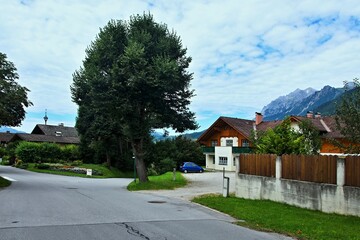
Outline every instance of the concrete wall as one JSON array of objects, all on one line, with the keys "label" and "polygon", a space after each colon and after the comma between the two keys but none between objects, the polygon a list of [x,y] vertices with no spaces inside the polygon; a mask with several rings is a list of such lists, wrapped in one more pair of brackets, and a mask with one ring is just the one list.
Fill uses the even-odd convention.
[{"label": "concrete wall", "polygon": [[329,184],[321,184],[309,182],[283,179],[281,177],[281,158],[278,157],[276,161],[276,178],[239,174],[239,163],[237,160],[235,187],[235,193],[237,197],[249,199],[265,199],[297,206],[310,209],[331,213],[360,216],[360,188],[344,186],[344,159],[340,158],[338,159],[337,170],[337,185]]}]

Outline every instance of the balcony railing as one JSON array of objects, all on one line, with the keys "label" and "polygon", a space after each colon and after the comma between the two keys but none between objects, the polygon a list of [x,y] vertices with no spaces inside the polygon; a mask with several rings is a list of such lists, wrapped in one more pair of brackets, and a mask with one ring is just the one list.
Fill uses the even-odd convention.
[{"label": "balcony railing", "polygon": [[252,148],[248,147],[233,147],[232,149],[232,153],[248,153],[252,152]]},{"label": "balcony railing", "polygon": [[214,153],[215,151],[215,147],[202,147],[203,154],[204,153]]},{"label": "balcony railing", "polygon": [[[249,147],[232,147],[232,153],[248,153],[252,152],[252,149]],[[202,147],[203,154],[204,153],[215,153],[215,147]]]}]

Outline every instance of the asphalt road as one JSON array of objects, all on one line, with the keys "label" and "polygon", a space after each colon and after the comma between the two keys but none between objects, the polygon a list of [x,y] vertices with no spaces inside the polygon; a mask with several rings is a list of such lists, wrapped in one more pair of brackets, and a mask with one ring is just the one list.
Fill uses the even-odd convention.
[{"label": "asphalt road", "polygon": [[130,192],[125,189],[131,179],[91,179],[34,173],[10,167],[0,166],[0,175],[14,180],[11,186],[0,191],[0,240],[11,240],[74,239],[84,240],[99,239],[113,240],[126,239],[205,239],[209,240],[216,239],[272,239],[289,239],[280,235],[254,231],[233,224],[234,220],[228,216],[178,198],[144,193]]}]

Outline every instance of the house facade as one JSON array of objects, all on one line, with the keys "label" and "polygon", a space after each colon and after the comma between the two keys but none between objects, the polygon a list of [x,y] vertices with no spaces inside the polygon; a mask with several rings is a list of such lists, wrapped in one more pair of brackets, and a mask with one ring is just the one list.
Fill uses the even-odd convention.
[{"label": "house facade", "polygon": [[[235,162],[239,159],[239,155],[243,153],[248,153],[252,151],[251,135],[259,131],[265,131],[270,128],[273,128],[281,124],[284,120],[270,121],[263,121],[263,116],[259,113],[255,113],[255,120],[250,120],[226,117],[219,117],[197,140],[203,147],[203,151],[206,161],[206,168],[220,170],[235,171],[236,169]],[[319,114],[314,114],[310,111],[306,117],[302,116],[290,116],[291,126],[294,130],[299,130],[299,124],[306,119],[310,121],[317,130],[318,130],[322,140],[322,146],[320,150],[320,154],[338,154],[344,152],[333,144],[333,138],[340,142],[346,143],[343,137],[338,130],[336,130],[334,117],[323,117]]]},{"label": "house facade", "polygon": [[225,117],[220,117],[201,135],[197,141],[204,146],[203,150],[206,160],[206,168],[220,170],[235,171],[236,168],[235,163],[239,158],[240,153],[246,153],[251,152],[251,145],[250,140],[251,130],[253,126],[253,121],[241,119]]}]

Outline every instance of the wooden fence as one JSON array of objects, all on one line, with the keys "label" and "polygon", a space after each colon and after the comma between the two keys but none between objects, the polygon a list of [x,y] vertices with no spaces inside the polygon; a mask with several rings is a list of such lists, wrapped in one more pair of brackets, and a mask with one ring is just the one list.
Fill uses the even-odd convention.
[{"label": "wooden fence", "polygon": [[240,154],[239,160],[240,162],[240,170],[239,172],[243,174],[254,175],[270,177],[275,177],[275,169],[276,155],[272,154]]},{"label": "wooden fence", "polygon": [[[337,156],[311,155],[283,155],[281,158],[281,178],[288,179],[321,183],[337,184]],[[241,154],[239,160],[239,173],[244,174],[271,177],[275,177],[276,167],[276,155],[268,154]],[[345,186],[349,186],[360,187],[360,156],[346,156],[345,161]]]},{"label": "wooden fence", "polygon": [[360,156],[347,156],[345,159],[345,185],[348,186],[360,187]]},{"label": "wooden fence", "polygon": [[310,155],[282,155],[282,172],[281,177],[285,179],[289,179],[312,182],[323,183],[336,184],[337,182],[336,176],[337,172],[337,156]]}]

